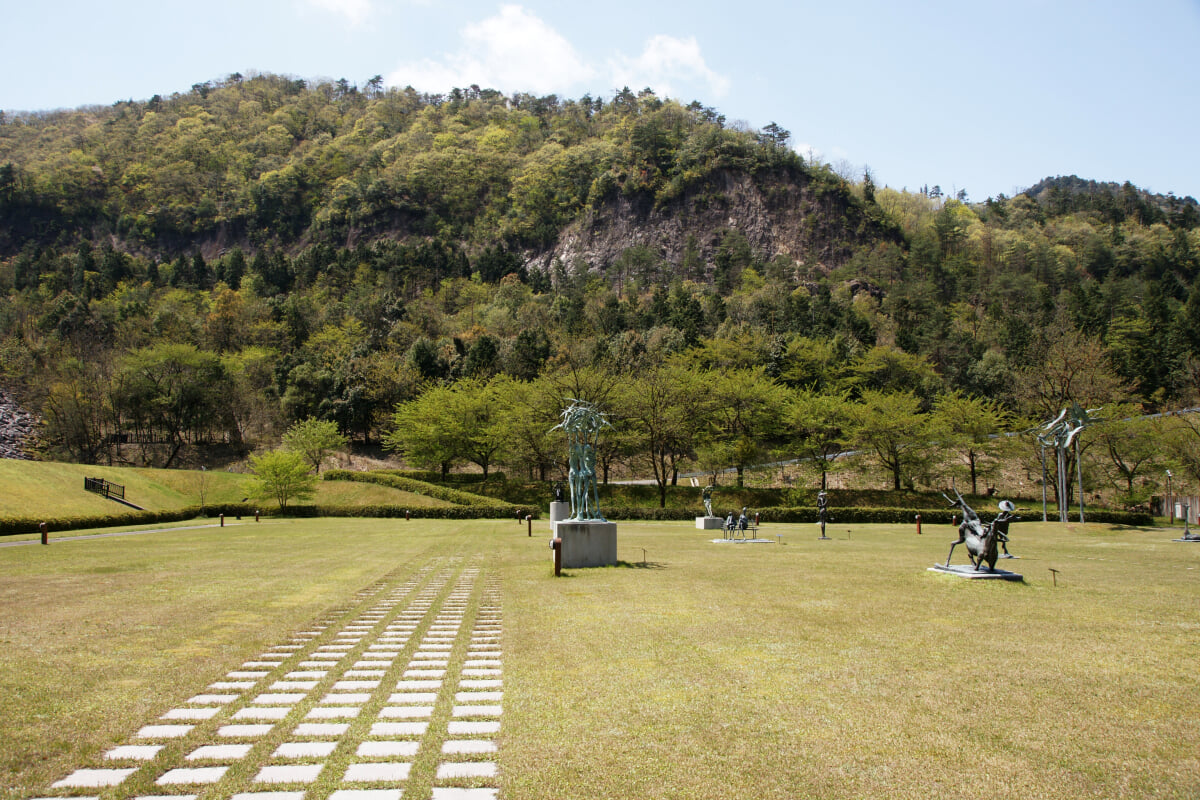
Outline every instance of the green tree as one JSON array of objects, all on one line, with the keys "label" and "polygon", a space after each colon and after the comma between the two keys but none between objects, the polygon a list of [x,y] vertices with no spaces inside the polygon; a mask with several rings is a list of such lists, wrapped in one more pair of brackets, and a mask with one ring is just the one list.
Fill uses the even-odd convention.
[{"label": "green tree", "polygon": [[793,391],[789,396],[785,414],[785,433],[790,451],[817,468],[820,472],[822,489],[827,488],[827,475],[833,458],[845,450],[853,426],[854,408],[847,393],[833,394],[802,389]]},{"label": "green tree", "polygon": [[312,466],[314,473],[319,474],[321,464],[330,453],[346,446],[348,438],[340,433],[335,422],[310,418],[293,424],[282,437],[283,449],[301,454]]},{"label": "green tree", "polygon": [[678,470],[678,462],[692,452],[699,432],[705,424],[708,416],[711,399],[705,374],[678,363],[672,363],[632,376],[621,385],[619,402],[623,425],[629,432],[629,446],[635,460],[649,466],[659,491],[660,507],[666,507],[666,486],[673,482]]},{"label": "green tree", "polygon": [[727,463],[736,467],[736,486],[741,489],[744,485],[745,468],[767,451],[771,442],[781,431],[786,390],[768,377],[761,368],[715,372],[710,375],[711,389],[719,399],[712,407],[709,449],[714,455],[720,453]]},{"label": "green tree", "polygon": [[315,492],[317,477],[309,470],[309,464],[300,453],[284,450],[275,450],[250,457],[250,465],[256,479],[251,491],[255,497],[275,499],[278,503],[280,511],[285,511],[290,501],[310,498]]},{"label": "green tree", "polygon": [[1102,413],[1106,421],[1095,426],[1090,432],[1103,454],[1101,461],[1103,471],[1111,484],[1120,489],[1126,503],[1130,506],[1148,501],[1150,492],[1137,486],[1138,479],[1165,465],[1163,448],[1150,421],[1141,417],[1142,410],[1138,405],[1127,403],[1116,403],[1105,407]]},{"label": "green tree", "polygon": [[876,461],[892,477],[893,490],[901,490],[905,478],[912,479],[912,475],[923,462],[927,451],[930,430],[928,417],[920,412],[921,400],[912,392],[898,392],[886,393],[873,390],[866,390],[854,410],[854,429],[853,438],[859,447],[869,451]]},{"label": "green tree", "polygon": [[399,404],[392,417],[391,430],[382,437],[385,448],[399,453],[412,465],[429,469],[439,469],[444,477],[448,475],[452,467],[464,459],[456,441],[448,434],[458,423],[454,419],[452,390],[448,387],[435,386],[428,389],[416,399]]},{"label": "green tree", "polygon": [[977,477],[987,458],[996,451],[999,444],[998,434],[1004,429],[1009,417],[998,401],[982,398],[970,397],[956,392],[939,397],[933,413],[933,424],[944,436],[943,445],[954,450],[967,468],[972,494],[978,495]]}]

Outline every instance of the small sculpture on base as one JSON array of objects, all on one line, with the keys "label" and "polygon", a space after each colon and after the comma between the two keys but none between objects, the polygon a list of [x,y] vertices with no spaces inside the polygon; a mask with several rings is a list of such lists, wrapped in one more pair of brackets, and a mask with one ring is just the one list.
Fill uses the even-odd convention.
[{"label": "small sculpture on base", "polygon": [[818,539],[830,539],[826,534],[827,511],[828,499],[827,493],[823,490],[818,493],[817,500],[818,517],[821,530],[821,535]]},{"label": "small sculpture on base", "polygon": [[702,491],[702,498],[706,513],[706,517],[713,517],[714,515],[712,509],[712,499],[714,487],[710,482]]}]

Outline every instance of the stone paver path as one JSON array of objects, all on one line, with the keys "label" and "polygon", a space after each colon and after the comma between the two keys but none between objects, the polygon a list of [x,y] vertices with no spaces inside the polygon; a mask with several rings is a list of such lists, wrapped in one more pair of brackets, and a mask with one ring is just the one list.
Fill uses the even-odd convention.
[{"label": "stone paver path", "polygon": [[103,753],[98,764],[84,766],[50,785],[43,798],[169,800],[485,800],[497,798],[499,773],[496,761],[503,706],[502,627],[499,585],[476,566],[436,558],[403,582],[382,581],[362,591],[304,631],[240,664],[232,665],[209,684],[181,694],[180,704],[131,733],[128,741]]}]

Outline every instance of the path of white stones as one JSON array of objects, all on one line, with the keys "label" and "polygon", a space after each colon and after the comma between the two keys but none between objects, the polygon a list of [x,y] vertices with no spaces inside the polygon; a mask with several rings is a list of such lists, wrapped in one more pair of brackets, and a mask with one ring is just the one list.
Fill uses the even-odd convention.
[{"label": "path of white stones", "polygon": [[[320,623],[242,665],[136,733],[130,742],[105,752],[102,767],[79,769],[51,786],[55,799],[90,797],[186,800],[481,800],[497,796],[496,742],[502,709],[500,596],[496,582],[481,578],[477,567],[432,563],[395,589],[383,581],[357,594],[348,606],[331,611]],[[473,626],[463,626],[473,608]]]}]

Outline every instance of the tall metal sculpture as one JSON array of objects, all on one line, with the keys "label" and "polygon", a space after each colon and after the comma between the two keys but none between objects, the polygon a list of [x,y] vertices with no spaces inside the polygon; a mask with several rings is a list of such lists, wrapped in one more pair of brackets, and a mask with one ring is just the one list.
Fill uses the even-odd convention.
[{"label": "tall metal sculpture", "polygon": [[568,481],[571,498],[571,521],[596,521],[607,522],[600,512],[596,479],[596,460],[595,447],[601,430],[605,427],[611,427],[604,415],[594,404],[572,398],[572,404],[561,413],[562,422],[552,430],[562,429],[567,433],[569,462]]},{"label": "tall metal sculpture", "polygon": [[1068,459],[1072,446],[1074,446],[1079,498],[1080,524],[1084,523],[1084,495],[1079,443],[1079,434],[1086,427],[1101,420],[1091,416],[1100,409],[1084,409],[1074,402],[1070,410],[1064,408],[1056,418],[1042,426],[1043,432],[1037,437],[1042,449],[1043,483],[1043,521],[1046,521],[1046,470],[1045,453],[1047,447],[1053,447],[1056,454],[1056,500],[1059,511],[1060,522],[1064,523],[1068,521],[1069,496],[1067,487]]}]

